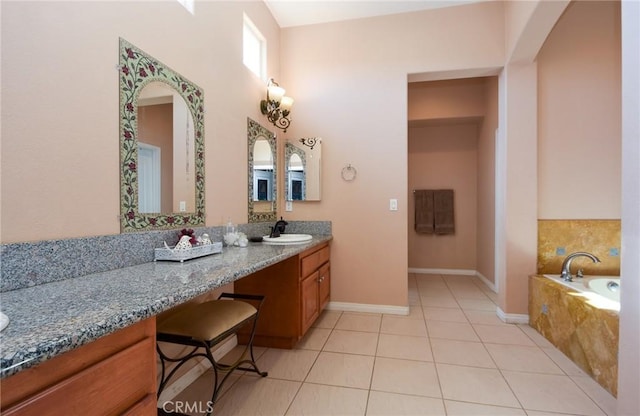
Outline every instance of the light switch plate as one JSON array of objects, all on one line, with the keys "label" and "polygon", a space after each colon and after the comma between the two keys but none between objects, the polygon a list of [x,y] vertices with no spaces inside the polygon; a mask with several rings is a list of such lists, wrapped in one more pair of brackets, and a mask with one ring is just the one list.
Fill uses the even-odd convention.
[{"label": "light switch plate", "polygon": [[396,199],[390,199],[389,204],[389,210],[392,211],[397,211],[398,209],[398,200]]}]

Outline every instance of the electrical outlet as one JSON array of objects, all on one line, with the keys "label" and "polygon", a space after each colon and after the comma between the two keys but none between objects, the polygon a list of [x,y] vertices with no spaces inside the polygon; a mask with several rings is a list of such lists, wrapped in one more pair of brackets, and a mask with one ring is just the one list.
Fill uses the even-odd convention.
[{"label": "electrical outlet", "polygon": [[186,210],[186,201],[180,201],[179,204],[179,208],[180,212],[185,212]]},{"label": "electrical outlet", "polygon": [[390,199],[389,202],[389,210],[392,211],[397,211],[398,209],[398,200],[396,199]]},{"label": "electrical outlet", "polygon": [[561,256],[566,254],[566,250],[565,247],[557,247],[556,250],[556,255]]}]

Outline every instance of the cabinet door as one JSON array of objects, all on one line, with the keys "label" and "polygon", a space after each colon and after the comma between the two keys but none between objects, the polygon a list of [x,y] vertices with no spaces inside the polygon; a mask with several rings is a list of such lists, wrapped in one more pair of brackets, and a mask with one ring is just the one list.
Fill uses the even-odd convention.
[{"label": "cabinet door", "polygon": [[329,302],[330,296],[330,266],[328,262],[319,268],[319,276],[318,280],[319,284],[319,312],[323,310]]},{"label": "cabinet door", "polygon": [[301,288],[301,313],[302,317],[301,322],[302,327],[300,332],[304,334],[317,318],[319,315],[319,304],[318,287],[319,272],[314,272],[302,281]]}]

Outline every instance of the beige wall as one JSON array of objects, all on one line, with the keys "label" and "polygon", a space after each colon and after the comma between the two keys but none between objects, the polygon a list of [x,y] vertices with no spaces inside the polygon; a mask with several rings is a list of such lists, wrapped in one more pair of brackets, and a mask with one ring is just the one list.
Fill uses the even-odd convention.
[{"label": "beige wall", "polygon": [[205,150],[207,225],[221,225],[229,218],[236,223],[247,222],[246,116],[264,123],[258,104],[265,92],[265,84],[242,65],[242,32],[243,12],[247,13],[268,40],[268,74],[276,78],[280,76],[279,41],[280,30],[263,2],[197,2],[195,17],[176,2],[42,2],[2,1],[2,206],[1,239],[2,243],[111,234],[119,234],[118,70],[118,38],[122,37],[200,86],[205,91]]},{"label": "beige wall", "polygon": [[[323,198],[321,203],[294,203],[294,211],[286,216],[296,219],[331,219],[333,223],[332,264],[332,301],[395,305],[407,305],[408,203],[407,192],[407,74],[473,68],[499,67],[504,62],[503,11],[501,2],[488,2],[469,6],[440,9],[433,11],[283,29],[281,47],[282,83],[296,100],[289,137],[319,136],[323,138]],[[357,178],[352,182],[342,181],[340,171],[349,164],[357,169]],[[398,198],[399,211],[389,211],[389,198]]]},{"label": "beige wall", "polygon": [[574,2],[567,9],[549,36],[538,56],[538,215],[540,219],[620,219],[621,189],[621,85],[620,24],[620,3],[613,1]]},{"label": "beige wall", "polygon": [[[437,123],[430,126],[409,128],[408,163],[409,201],[408,216],[409,268],[455,269],[476,270],[477,198],[477,157],[478,127],[476,123],[458,124]],[[416,233],[414,229],[414,202],[412,192],[416,189],[454,189],[455,234],[451,235],[429,235]]]}]

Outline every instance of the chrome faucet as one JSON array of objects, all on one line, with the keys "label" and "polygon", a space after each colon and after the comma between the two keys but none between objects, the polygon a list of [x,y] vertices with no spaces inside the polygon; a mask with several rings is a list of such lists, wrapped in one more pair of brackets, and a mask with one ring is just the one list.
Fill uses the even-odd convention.
[{"label": "chrome faucet", "polygon": [[[574,252],[576,253],[569,254],[564,260],[562,264],[561,273],[561,277],[566,281],[570,282],[573,280],[573,276],[571,274],[571,269],[570,271],[572,260],[578,257],[587,257],[591,259],[595,263],[600,263],[600,259],[594,255],[590,253],[586,252]],[[579,272],[578,277],[581,277],[580,274]]]},{"label": "chrome faucet", "polygon": [[285,228],[288,223],[281,217],[275,224],[271,229],[270,236],[268,237],[272,238],[279,237],[281,233],[285,233]]}]

